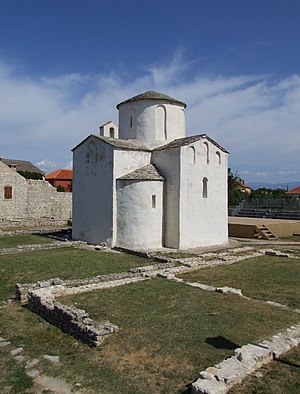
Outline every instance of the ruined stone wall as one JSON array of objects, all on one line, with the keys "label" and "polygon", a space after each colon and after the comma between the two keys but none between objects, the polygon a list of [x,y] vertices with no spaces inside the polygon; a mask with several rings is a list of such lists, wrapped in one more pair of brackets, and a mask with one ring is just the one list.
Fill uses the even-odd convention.
[{"label": "ruined stone wall", "polygon": [[[0,161],[0,224],[4,226],[16,224],[17,225],[44,225],[57,224],[62,225],[72,218],[72,193],[63,193],[57,192],[55,188],[46,181],[42,180],[27,180]],[[12,198],[5,200],[4,189],[7,186],[12,187]]]},{"label": "ruined stone wall", "polygon": [[89,346],[94,347],[102,343],[104,337],[118,331],[118,327],[108,321],[97,322],[89,318],[89,314],[85,311],[72,306],[65,305],[55,300],[56,297],[86,292],[119,286],[140,281],[147,280],[147,277],[138,272],[134,273],[123,272],[118,274],[108,274],[86,279],[72,280],[63,281],[58,278],[55,278],[30,284],[16,284],[16,298],[23,303],[28,303],[28,308],[39,315],[48,322],[58,327],[63,331],[88,344]]},{"label": "ruined stone wall", "polygon": [[[0,215],[1,219],[11,219],[16,217],[21,218],[26,217],[27,191],[27,183],[26,179],[21,176],[15,171],[14,171],[5,164],[0,161]],[[12,199],[4,199],[4,189],[7,185],[12,187]]]}]

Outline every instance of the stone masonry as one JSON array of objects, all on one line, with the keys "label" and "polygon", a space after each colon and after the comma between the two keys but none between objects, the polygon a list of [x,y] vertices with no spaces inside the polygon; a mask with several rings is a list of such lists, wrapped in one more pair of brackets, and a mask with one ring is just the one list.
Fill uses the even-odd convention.
[{"label": "stone masonry", "polygon": [[[64,225],[71,219],[72,203],[72,193],[63,193],[57,192],[55,188],[46,181],[42,180],[27,180],[19,174],[0,161],[0,216],[0,225],[5,226],[35,225],[35,226],[55,224],[60,225]],[[12,199],[4,199],[4,188],[7,186],[12,187]]]}]

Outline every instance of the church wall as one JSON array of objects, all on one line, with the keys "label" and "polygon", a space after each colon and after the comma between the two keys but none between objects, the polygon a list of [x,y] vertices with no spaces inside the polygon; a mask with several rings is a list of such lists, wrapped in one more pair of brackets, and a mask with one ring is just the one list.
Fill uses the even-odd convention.
[{"label": "church wall", "polygon": [[113,224],[113,148],[109,145],[95,138],[91,137],[74,150],[73,163],[73,228],[72,233],[73,239],[86,241],[92,244],[98,244],[105,241],[109,246],[112,242]]},{"label": "church wall", "polygon": [[145,249],[162,247],[162,218],[163,182],[159,181],[127,180],[117,180],[117,232],[116,245],[133,249],[138,248]]},{"label": "church wall", "polygon": [[114,170],[113,181],[113,227],[114,231],[113,232],[112,245],[116,245],[117,227],[117,207],[116,184],[116,179],[146,165],[150,163],[151,156],[151,152],[141,151],[119,150],[115,150],[114,155],[114,165],[113,172]]},{"label": "church wall", "polygon": [[179,210],[180,184],[179,180],[180,170],[180,148],[174,148],[170,149],[160,150],[153,152],[152,161],[153,164],[157,165],[160,173],[165,178],[164,191],[164,198],[163,233],[163,246],[174,248],[179,248],[179,241],[180,237],[179,228]]},{"label": "church wall", "polygon": [[[119,138],[124,139],[136,139],[152,146],[158,146],[158,145],[177,138],[185,137],[186,133],[185,128],[185,118],[183,106],[166,103],[166,102],[157,100],[154,105],[153,100],[145,100],[121,105],[119,109]],[[160,110],[162,107],[166,117],[165,122],[165,128],[159,124],[159,118],[164,123],[163,116],[159,114]]]},{"label": "church wall", "polygon": [[221,151],[213,144],[208,141],[200,140],[193,144],[181,148],[181,169],[180,222],[180,248],[189,248],[201,246],[224,244],[228,242],[227,217],[227,154]]}]

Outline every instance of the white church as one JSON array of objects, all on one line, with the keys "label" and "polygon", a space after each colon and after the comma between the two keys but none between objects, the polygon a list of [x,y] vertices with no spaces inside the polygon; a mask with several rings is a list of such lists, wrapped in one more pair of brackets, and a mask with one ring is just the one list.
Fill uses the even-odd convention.
[{"label": "white church", "polygon": [[117,246],[134,249],[158,249],[163,247],[183,249],[228,243],[227,216],[227,182],[228,152],[205,134],[186,136],[185,119],[186,104],[167,95],[153,91],[148,91],[117,104],[119,115],[119,126],[109,121],[100,127],[100,135],[90,135],[73,149],[73,239],[86,241],[91,244],[105,243],[111,247]]}]

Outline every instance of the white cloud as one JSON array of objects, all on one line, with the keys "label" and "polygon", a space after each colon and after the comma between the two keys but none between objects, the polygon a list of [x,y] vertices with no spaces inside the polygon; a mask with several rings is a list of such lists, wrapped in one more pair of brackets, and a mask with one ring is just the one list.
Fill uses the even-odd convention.
[{"label": "white cloud", "polygon": [[279,170],[277,173],[280,175],[286,175],[297,174],[297,171],[291,170],[292,171],[287,171]]},{"label": "white cloud", "polygon": [[[98,125],[108,120],[118,121],[118,115],[115,107],[118,102],[146,90],[159,90],[188,103],[186,114],[188,134],[206,133],[230,151],[230,167],[247,177],[246,181],[265,176],[268,181],[275,181],[281,177],[290,181],[295,180],[300,172],[299,166],[300,126],[300,76],[295,74],[278,81],[267,75],[246,75],[231,77],[220,76],[210,77],[190,73],[193,63],[184,60],[183,51],[179,50],[164,63],[156,63],[144,68],[141,75],[129,81],[112,70],[109,74],[89,75],[73,74],[50,77],[33,78],[22,75],[16,67],[0,62],[0,156],[47,163],[45,157],[62,169],[71,159],[71,149],[89,134],[98,132]],[[283,171],[282,168],[296,168],[292,171]]]}]

